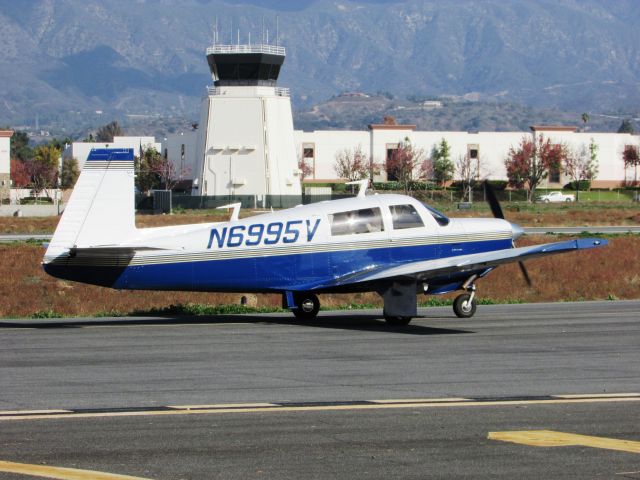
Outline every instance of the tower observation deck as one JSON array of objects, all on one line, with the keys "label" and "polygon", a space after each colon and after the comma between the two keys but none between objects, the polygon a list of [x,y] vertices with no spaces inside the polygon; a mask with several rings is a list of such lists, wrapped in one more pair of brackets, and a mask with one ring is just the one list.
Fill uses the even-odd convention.
[{"label": "tower observation deck", "polygon": [[264,86],[275,87],[285,56],[285,48],[280,46],[257,44],[255,45],[213,45],[206,50],[208,64],[216,87],[229,86]]}]

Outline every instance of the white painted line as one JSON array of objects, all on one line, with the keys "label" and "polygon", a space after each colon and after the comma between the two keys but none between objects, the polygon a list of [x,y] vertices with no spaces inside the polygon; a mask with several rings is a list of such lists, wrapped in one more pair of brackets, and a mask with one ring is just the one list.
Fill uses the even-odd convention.
[{"label": "white painted line", "polygon": [[19,415],[40,414],[51,414],[70,413],[73,411],[69,410],[62,410],[56,409],[58,410],[22,410],[4,411],[0,411],[0,415]]},{"label": "white painted line", "polygon": [[431,403],[444,402],[442,403],[451,402],[459,402],[470,401],[472,399],[452,397],[447,398],[427,398],[405,399],[399,399],[377,400],[370,400],[371,403],[385,404],[404,403]]},{"label": "white painted line", "polygon": [[599,393],[597,394],[571,394],[557,395],[553,395],[553,397],[558,398],[570,399],[589,398],[607,398],[630,397],[640,397],[640,394],[636,393]]},{"label": "white painted line", "polygon": [[205,409],[228,408],[248,408],[271,407],[276,407],[280,405],[269,403],[231,403],[227,404],[222,404],[200,405],[166,406],[168,408],[180,410],[192,410]]}]

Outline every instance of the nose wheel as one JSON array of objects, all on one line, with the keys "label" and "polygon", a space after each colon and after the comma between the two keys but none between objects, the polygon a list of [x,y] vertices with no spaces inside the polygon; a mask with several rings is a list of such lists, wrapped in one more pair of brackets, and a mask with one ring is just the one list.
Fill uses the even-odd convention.
[{"label": "nose wheel", "polygon": [[468,293],[461,294],[454,300],[453,309],[457,317],[462,318],[470,318],[475,314],[477,307],[477,303],[475,299],[476,286],[473,282],[478,277],[472,276],[465,284],[463,287]]}]

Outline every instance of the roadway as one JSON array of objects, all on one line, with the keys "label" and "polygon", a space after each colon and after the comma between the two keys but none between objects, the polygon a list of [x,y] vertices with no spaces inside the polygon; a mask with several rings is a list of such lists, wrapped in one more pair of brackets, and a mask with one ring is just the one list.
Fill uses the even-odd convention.
[{"label": "roadway", "polygon": [[[59,476],[54,478],[99,478],[97,471],[151,479],[270,478],[514,478],[640,478],[640,322],[640,301],[523,305],[480,306],[474,319],[461,321],[447,308],[428,309],[407,328],[387,328],[376,311],[322,313],[316,323],[296,323],[283,314],[192,318],[151,318],[32,320],[0,320],[0,472],[51,473],[57,467],[90,470],[86,477]],[[25,478],[13,473],[0,473],[0,479]]]}]

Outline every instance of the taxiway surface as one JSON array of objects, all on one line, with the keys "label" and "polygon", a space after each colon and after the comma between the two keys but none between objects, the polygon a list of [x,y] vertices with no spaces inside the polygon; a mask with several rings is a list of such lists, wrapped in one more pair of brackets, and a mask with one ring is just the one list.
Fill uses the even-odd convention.
[{"label": "taxiway surface", "polygon": [[[426,309],[409,327],[387,328],[377,311],[324,313],[314,323],[298,323],[283,314],[194,318],[0,320],[0,478],[17,478],[3,462],[73,468],[158,479],[261,478],[452,478],[456,477],[549,478],[640,478],[640,380],[640,301],[481,306],[473,320],[457,320],[449,308]],[[507,442],[503,439],[544,430],[550,443],[560,445],[567,434],[582,435],[572,445],[556,447]]]}]

